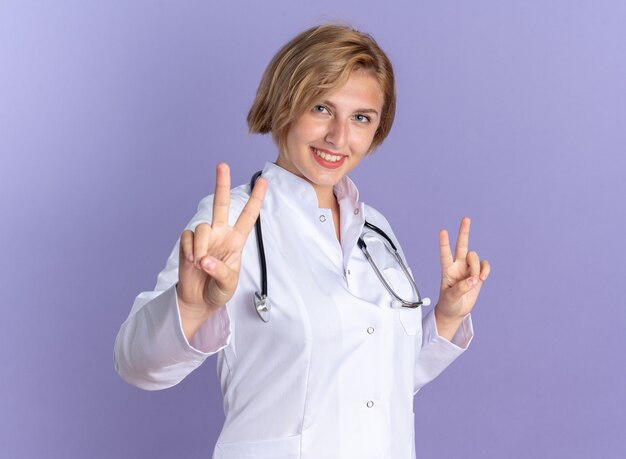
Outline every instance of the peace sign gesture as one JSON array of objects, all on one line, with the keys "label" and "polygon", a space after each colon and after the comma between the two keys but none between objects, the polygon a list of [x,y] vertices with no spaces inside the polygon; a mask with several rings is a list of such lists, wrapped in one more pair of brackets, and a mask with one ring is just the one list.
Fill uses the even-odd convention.
[{"label": "peace sign gesture", "polygon": [[227,164],[221,162],[217,167],[212,223],[200,223],[194,231],[186,230],[181,234],[179,260],[179,278],[177,289],[179,308],[185,335],[189,341],[203,322],[231,299],[237,287],[240,271],[242,250],[259,214],[267,187],[267,181],[260,177],[234,226],[229,226],[228,222],[230,206],[230,171]]},{"label": "peace sign gesture", "polygon": [[474,306],[483,284],[490,272],[490,264],[485,260],[480,261],[478,254],[474,251],[468,252],[469,233],[471,221],[469,217],[464,217],[461,222],[456,243],[454,258],[451,251],[448,233],[444,228],[439,234],[440,253],[442,272],[442,279],[439,300],[435,309],[437,324],[440,334],[445,331],[441,329],[449,324],[453,335],[463,318],[470,313]]}]

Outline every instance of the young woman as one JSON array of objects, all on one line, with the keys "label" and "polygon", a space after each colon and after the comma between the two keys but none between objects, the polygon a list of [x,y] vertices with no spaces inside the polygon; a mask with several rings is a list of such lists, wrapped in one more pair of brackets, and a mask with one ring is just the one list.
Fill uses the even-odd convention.
[{"label": "young woman", "polygon": [[440,234],[442,277],[440,297],[433,311],[422,315],[423,303],[401,253],[395,255],[394,247],[400,247],[388,222],[378,211],[360,201],[357,187],[346,175],[383,141],[392,126],[395,108],[395,88],[392,66],[372,37],[344,26],[324,25],[304,31],[279,50],[264,75],[247,120],[252,133],[271,133],[278,147],[277,161],[267,163],[253,187],[246,185],[231,189],[228,165],[218,164],[215,194],[203,199],[158,277],[155,291],[140,293],[118,335],[115,347],[115,367],[124,380],[144,389],[161,389],[175,385],[213,353],[217,353],[226,418],[213,458],[414,458],[413,395],[462,353],[473,337],[470,314],[490,265],[468,250],[469,218],[462,220],[453,257],[445,229]]}]

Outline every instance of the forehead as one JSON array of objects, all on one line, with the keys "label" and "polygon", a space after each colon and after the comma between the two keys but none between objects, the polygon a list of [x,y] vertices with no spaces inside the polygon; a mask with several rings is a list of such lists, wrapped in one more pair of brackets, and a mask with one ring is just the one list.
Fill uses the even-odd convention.
[{"label": "forehead", "polygon": [[322,98],[334,104],[340,104],[352,108],[373,109],[380,113],[384,102],[384,96],[379,82],[374,73],[366,70],[359,69],[352,72],[345,83],[341,86],[322,95]]}]

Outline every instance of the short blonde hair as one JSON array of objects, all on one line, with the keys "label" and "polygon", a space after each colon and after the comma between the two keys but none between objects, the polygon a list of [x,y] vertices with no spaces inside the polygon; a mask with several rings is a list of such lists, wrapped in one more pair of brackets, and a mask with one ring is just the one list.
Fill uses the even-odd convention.
[{"label": "short blonde hair", "polygon": [[383,142],[390,130],[394,119],[396,102],[395,83],[393,69],[389,59],[371,36],[343,25],[328,24],[309,28],[295,37],[278,51],[271,61],[264,73],[255,98],[247,118],[250,133],[270,134],[282,150],[291,124],[321,96],[345,84],[354,70],[362,69],[371,72],[378,80],[384,99],[380,122],[369,150],[370,152]]}]

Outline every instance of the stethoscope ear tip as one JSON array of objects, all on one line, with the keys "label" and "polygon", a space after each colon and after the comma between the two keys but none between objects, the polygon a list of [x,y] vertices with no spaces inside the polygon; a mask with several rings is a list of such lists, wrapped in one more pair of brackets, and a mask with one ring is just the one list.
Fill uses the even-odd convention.
[{"label": "stethoscope ear tip", "polygon": [[429,298],[424,298],[421,300],[422,306],[430,306],[431,304],[431,299]]}]

